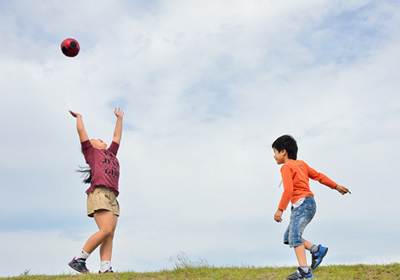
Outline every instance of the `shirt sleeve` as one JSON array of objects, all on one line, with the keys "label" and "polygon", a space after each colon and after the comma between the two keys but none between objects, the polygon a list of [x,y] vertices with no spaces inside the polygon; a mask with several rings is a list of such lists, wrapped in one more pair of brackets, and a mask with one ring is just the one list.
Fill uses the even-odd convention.
[{"label": "shirt sleeve", "polygon": [[293,185],[292,172],[289,166],[283,165],[281,169],[281,173],[284,190],[279,204],[278,209],[282,210],[286,210],[287,207],[292,198],[293,194]]},{"label": "shirt sleeve", "polygon": [[315,170],[307,165],[308,172],[309,178],[327,186],[333,189],[335,188],[337,184],[325,175]]},{"label": "shirt sleeve", "polygon": [[115,155],[116,156],[118,152],[119,148],[119,144],[113,141],[112,142],[109,148],[108,147],[108,151],[109,151]]},{"label": "shirt sleeve", "polygon": [[85,158],[87,164],[88,162],[89,164],[89,158],[92,151],[93,147],[90,141],[91,140],[87,140],[81,143],[82,151],[83,154]]}]

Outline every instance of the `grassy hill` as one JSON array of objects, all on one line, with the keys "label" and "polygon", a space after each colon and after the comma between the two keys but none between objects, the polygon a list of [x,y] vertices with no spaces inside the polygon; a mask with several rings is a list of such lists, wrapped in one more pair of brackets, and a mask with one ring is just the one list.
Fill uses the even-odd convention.
[{"label": "grassy hill", "polygon": [[[293,267],[267,267],[263,268],[247,267],[214,267],[206,265],[204,266],[186,266],[178,267],[173,270],[164,270],[156,272],[141,273],[129,272],[106,274],[70,275],[58,275],[52,276],[36,275],[30,276],[30,275],[6,278],[0,278],[1,279],[26,280],[55,280],[59,279],[68,280],[88,280],[107,279],[126,280],[130,279],[139,280],[171,280],[175,279],[184,280],[217,280],[250,279],[254,280],[269,279],[273,280],[284,279],[296,269]],[[400,264],[391,264],[389,265],[356,265],[348,266],[344,265],[326,266],[321,266],[313,272],[315,279],[324,280],[367,279],[373,279],[396,280],[400,279]]]}]

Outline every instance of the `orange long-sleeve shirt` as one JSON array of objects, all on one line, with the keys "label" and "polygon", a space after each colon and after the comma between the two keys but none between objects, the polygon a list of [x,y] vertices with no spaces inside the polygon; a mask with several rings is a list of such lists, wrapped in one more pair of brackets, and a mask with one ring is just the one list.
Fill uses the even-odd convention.
[{"label": "orange long-sleeve shirt", "polygon": [[310,189],[309,184],[309,178],[318,181],[322,184],[334,189],[337,184],[333,181],[323,174],[318,172],[307,165],[304,161],[298,160],[288,160],[281,168],[281,172],[284,189],[278,208],[285,211],[290,201],[292,205],[300,199],[310,196],[314,196]]}]

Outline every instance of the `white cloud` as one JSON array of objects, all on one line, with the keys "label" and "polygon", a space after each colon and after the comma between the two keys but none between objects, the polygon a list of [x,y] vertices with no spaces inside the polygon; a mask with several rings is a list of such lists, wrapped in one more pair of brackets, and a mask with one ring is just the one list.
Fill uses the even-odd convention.
[{"label": "white cloud", "polygon": [[[113,260],[116,270],[156,270],[174,266],[170,259],[183,251],[192,259],[206,259],[211,265],[269,265],[296,264],[293,253],[280,244],[285,225],[274,223],[272,217],[281,194],[279,168],[273,160],[270,145],[281,134],[292,133],[299,142],[299,157],[353,191],[353,195],[342,197],[319,184],[311,184],[318,202],[318,215],[307,233],[314,240],[330,244],[331,259],[326,263],[378,262],[384,260],[398,260],[398,254],[389,245],[400,229],[392,220],[397,212],[396,164],[399,121],[399,106],[397,74],[399,37],[395,31],[399,21],[398,6],[390,1],[377,3],[370,1],[304,1],[296,3],[249,1],[244,5],[242,1],[142,1],[110,3],[103,1],[70,2],[69,8],[50,1],[34,5],[27,0],[0,5],[0,29],[7,43],[0,46],[1,118],[3,161],[0,166],[4,183],[3,193],[7,199],[1,206],[0,235],[10,245],[24,238],[24,252],[18,265],[7,264],[8,269],[2,275],[16,275],[30,268],[36,273],[54,273],[69,272],[66,264],[96,229],[93,221],[85,217],[85,188],[75,170],[84,163],[73,118],[68,114],[68,108],[82,113],[90,137],[111,141],[114,125],[113,106],[121,107],[125,112],[123,137],[119,157],[121,164],[121,212]],[[63,57],[58,45],[66,37],[75,37],[81,44],[81,53],[74,59]],[[379,234],[387,236],[385,250],[364,250]],[[34,252],[41,258],[52,254],[51,269],[30,261]],[[350,238],[336,238],[336,231],[344,231]],[[13,247],[7,244],[6,255],[14,255]],[[90,259],[91,268],[96,269],[97,257]],[[53,252],[58,243],[64,246]]]}]

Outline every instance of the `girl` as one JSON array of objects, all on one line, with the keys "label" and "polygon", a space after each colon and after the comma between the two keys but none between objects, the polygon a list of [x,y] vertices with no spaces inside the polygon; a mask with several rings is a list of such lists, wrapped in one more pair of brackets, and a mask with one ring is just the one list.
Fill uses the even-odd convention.
[{"label": "girl", "polygon": [[116,198],[119,194],[118,187],[119,171],[120,171],[118,159],[116,157],[121,139],[122,131],[122,123],[124,112],[118,108],[114,110],[117,120],[111,145],[107,149],[107,144],[100,139],[89,139],[83,124],[82,116],[80,114],[70,111],[71,115],[77,119],[77,129],[85,159],[90,168],[80,172],[86,172],[88,176],[83,182],[90,184],[90,188],[86,190],[87,196],[87,215],[94,218],[99,230],[88,239],[80,254],[69,263],[69,266],[80,273],[88,273],[89,271],[86,267],[86,260],[95,249],[100,245],[100,255],[101,263],[99,273],[103,273],[112,272],[111,261],[113,239],[119,213],[119,205]]}]

